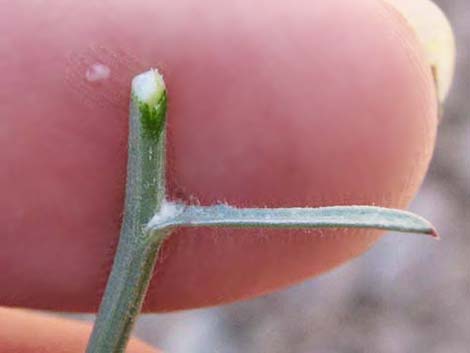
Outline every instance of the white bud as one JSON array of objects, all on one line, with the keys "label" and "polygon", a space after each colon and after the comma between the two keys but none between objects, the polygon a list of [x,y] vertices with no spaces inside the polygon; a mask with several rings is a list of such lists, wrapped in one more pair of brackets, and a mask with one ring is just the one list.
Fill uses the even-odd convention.
[{"label": "white bud", "polygon": [[162,96],[166,89],[164,81],[162,76],[157,69],[150,69],[150,70],[140,74],[134,77],[132,81],[132,93],[140,102],[150,104],[148,105],[153,106],[159,102]]}]

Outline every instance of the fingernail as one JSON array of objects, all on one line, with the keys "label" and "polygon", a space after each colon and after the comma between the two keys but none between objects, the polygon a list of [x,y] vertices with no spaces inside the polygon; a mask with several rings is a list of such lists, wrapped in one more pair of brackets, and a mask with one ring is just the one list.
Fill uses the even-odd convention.
[{"label": "fingernail", "polygon": [[452,84],[455,66],[456,51],[455,46],[455,40],[452,28],[446,16],[440,8],[433,2],[429,0],[384,0],[400,12],[414,29],[418,36],[427,54],[434,78],[436,86],[438,99],[441,105],[444,103]]}]

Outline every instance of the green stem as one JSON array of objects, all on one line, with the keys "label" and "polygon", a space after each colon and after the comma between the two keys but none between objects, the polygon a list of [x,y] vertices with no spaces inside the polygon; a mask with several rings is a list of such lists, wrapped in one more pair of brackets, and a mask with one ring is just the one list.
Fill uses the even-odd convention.
[{"label": "green stem", "polygon": [[[123,221],[119,243],[112,269],[89,343],[86,353],[115,353],[124,352],[129,336],[136,318],[140,311],[161,244],[168,233],[166,229],[151,235],[146,226],[153,215],[160,210],[165,191],[165,134],[166,94],[164,90],[144,101],[135,95],[134,81],[130,110],[130,118],[126,196]],[[151,72],[144,74],[148,77]]]},{"label": "green stem", "polygon": [[165,138],[166,92],[162,77],[155,71],[151,70],[136,77],[133,82],[130,122],[128,162],[125,208],[119,243],[112,269],[87,349],[87,353],[122,353],[125,349],[133,326],[142,306],[161,245],[174,229],[181,226],[188,227],[259,227],[282,228],[314,228],[337,227],[372,228],[427,234],[438,236],[429,221],[406,211],[367,206],[344,206],[313,208],[280,208],[274,209],[262,208],[240,209],[228,205],[192,206],[165,201]]},{"label": "green stem", "polygon": [[132,329],[136,319],[140,312],[151,277],[159,249],[164,239],[166,234],[161,234],[156,241],[149,242],[145,241],[138,245],[132,246],[124,246],[119,249],[100,308],[87,351],[89,353],[124,352]]}]

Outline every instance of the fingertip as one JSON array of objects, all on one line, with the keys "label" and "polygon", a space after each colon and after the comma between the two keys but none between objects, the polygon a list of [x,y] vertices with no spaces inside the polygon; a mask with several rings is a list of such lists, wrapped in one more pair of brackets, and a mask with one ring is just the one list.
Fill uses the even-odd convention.
[{"label": "fingertip", "polygon": [[[41,314],[30,310],[6,308],[0,308],[0,352],[5,353],[35,353],[39,352],[56,353],[84,353],[91,330],[91,324],[57,317],[47,314]],[[137,339],[132,338],[126,351],[128,353],[162,353]]]}]

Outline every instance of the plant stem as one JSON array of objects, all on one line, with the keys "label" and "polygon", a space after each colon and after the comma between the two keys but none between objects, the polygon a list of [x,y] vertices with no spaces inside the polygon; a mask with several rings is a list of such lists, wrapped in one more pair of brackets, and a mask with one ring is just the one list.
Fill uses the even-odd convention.
[{"label": "plant stem", "polygon": [[87,349],[87,353],[124,353],[133,326],[142,306],[161,245],[174,229],[181,226],[192,227],[258,227],[281,228],[315,228],[338,227],[371,228],[426,234],[437,236],[433,226],[426,220],[409,212],[398,210],[367,206],[344,206],[313,208],[279,208],[275,209],[261,208],[241,209],[227,205],[193,206],[165,201],[165,160],[166,92],[162,77],[154,69],[138,76],[133,80],[130,121],[128,163],[125,208],[119,243],[112,269]]},{"label": "plant stem", "polygon": [[[115,257],[112,269],[89,343],[86,353],[115,353],[124,352],[129,336],[136,318],[140,311],[156,260],[158,255],[158,251],[169,230],[162,230],[151,235],[146,227],[153,215],[160,210],[165,192],[165,135],[166,93],[158,91],[159,95],[144,99],[135,95],[134,81],[130,110],[130,119],[128,149],[128,158],[126,196],[123,221],[118,248]],[[151,119],[160,119],[164,127],[150,133],[142,122],[144,117]],[[159,74],[152,70],[135,78],[145,75],[144,79]]]},{"label": "plant stem", "polygon": [[124,352],[132,329],[136,319],[140,312],[157,257],[158,251],[164,239],[165,233],[158,240],[149,243],[143,242],[137,246],[129,247],[125,246],[120,248],[116,258],[100,308],[86,353]]}]

